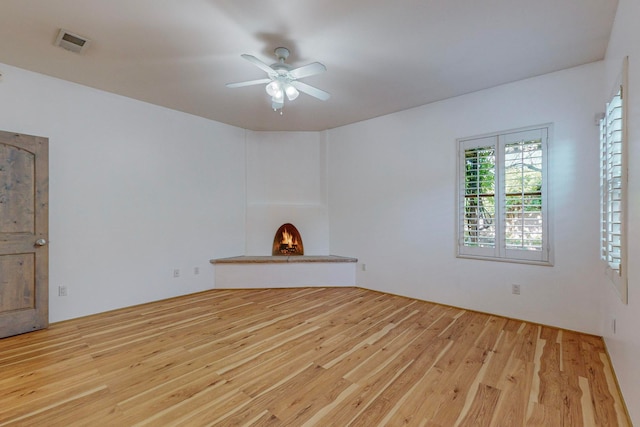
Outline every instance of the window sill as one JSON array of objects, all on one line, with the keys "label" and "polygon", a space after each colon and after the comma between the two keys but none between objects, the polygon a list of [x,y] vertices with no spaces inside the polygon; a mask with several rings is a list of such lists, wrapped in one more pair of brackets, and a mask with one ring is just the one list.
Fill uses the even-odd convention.
[{"label": "window sill", "polygon": [[468,259],[489,261],[511,263],[533,265],[551,267],[555,266],[552,261],[546,261],[528,260],[522,259],[504,258],[500,258],[483,256],[462,254],[458,254],[456,258]]}]

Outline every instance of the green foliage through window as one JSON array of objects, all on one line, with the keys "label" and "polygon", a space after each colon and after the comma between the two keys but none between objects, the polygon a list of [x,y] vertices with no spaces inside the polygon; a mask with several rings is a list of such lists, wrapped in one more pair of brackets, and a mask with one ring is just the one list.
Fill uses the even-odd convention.
[{"label": "green foliage through window", "polygon": [[482,147],[465,151],[465,228],[464,242],[466,246],[495,247],[495,149],[491,147]]}]

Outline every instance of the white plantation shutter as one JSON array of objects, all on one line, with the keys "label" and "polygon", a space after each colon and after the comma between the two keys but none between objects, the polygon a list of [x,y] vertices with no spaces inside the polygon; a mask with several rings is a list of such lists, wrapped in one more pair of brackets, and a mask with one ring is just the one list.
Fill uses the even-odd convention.
[{"label": "white plantation shutter", "polygon": [[600,221],[600,249],[601,259],[605,262],[607,274],[615,286],[623,301],[627,302],[626,265],[626,227],[625,220],[627,175],[626,156],[625,111],[624,87],[622,83],[625,79],[623,71],[622,80],[606,107],[604,118],[600,122],[600,169],[601,183],[600,188],[601,198]]},{"label": "white plantation shutter", "polygon": [[536,261],[548,261],[546,225],[548,221],[546,195],[546,170],[545,163],[548,132],[545,128],[509,133],[501,136],[504,161],[504,196],[501,200],[503,204],[504,244],[506,258]]},{"label": "white plantation shutter", "polygon": [[602,147],[601,152],[602,160],[601,181],[601,192],[603,196],[601,226],[602,236],[602,257],[608,264],[610,268],[620,274],[621,255],[622,209],[623,202],[622,197],[623,170],[622,163],[622,104],[621,91],[619,91],[607,105],[605,117],[601,122]]},{"label": "white plantation shutter", "polygon": [[549,125],[496,134],[489,136],[459,140],[458,255],[464,257],[473,257],[535,263],[550,263],[550,257],[546,190],[547,148]]},{"label": "white plantation shutter", "polygon": [[463,243],[461,249],[462,254],[485,256],[496,256],[496,179],[497,137],[489,137],[466,141],[461,144],[462,155],[460,168],[463,174],[461,178],[463,188],[460,191],[459,215],[462,223],[462,235]]}]

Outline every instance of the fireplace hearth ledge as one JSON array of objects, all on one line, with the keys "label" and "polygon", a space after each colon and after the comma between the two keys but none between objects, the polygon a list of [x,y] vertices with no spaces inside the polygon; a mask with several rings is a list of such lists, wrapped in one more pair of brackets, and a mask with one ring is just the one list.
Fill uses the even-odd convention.
[{"label": "fireplace hearth ledge", "polygon": [[211,259],[214,269],[214,287],[219,289],[308,287],[313,286],[321,287],[328,286],[338,287],[347,286],[356,286],[356,273],[357,259],[353,258],[333,255],[319,256],[300,255],[296,256],[279,256],[240,256],[228,258]]},{"label": "fireplace hearth ledge", "polygon": [[273,263],[305,263],[318,262],[341,263],[357,263],[357,258],[346,257],[333,255],[321,256],[315,256],[303,255],[301,256],[240,256],[225,258],[213,259],[209,261],[213,264],[228,264]]}]

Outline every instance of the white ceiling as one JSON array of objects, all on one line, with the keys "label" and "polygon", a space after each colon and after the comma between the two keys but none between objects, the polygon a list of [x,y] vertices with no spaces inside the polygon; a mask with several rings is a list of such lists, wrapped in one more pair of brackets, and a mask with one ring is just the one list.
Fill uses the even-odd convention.
[{"label": "white ceiling", "polygon": [[[0,62],[248,129],[257,130],[323,130],[506,83],[603,59],[617,7],[617,0],[152,0],[2,0],[0,6]],[[251,54],[268,63],[276,62],[272,50],[281,45],[292,50],[288,62],[297,67],[317,60],[326,65],[328,72],[303,80],[332,94],[326,103],[304,94],[291,103],[286,102],[282,117],[270,109],[270,101],[263,86],[228,89],[224,83],[263,78],[265,73],[239,56],[243,53]],[[81,56],[52,45],[60,27],[92,39],[89,49]]]}]

